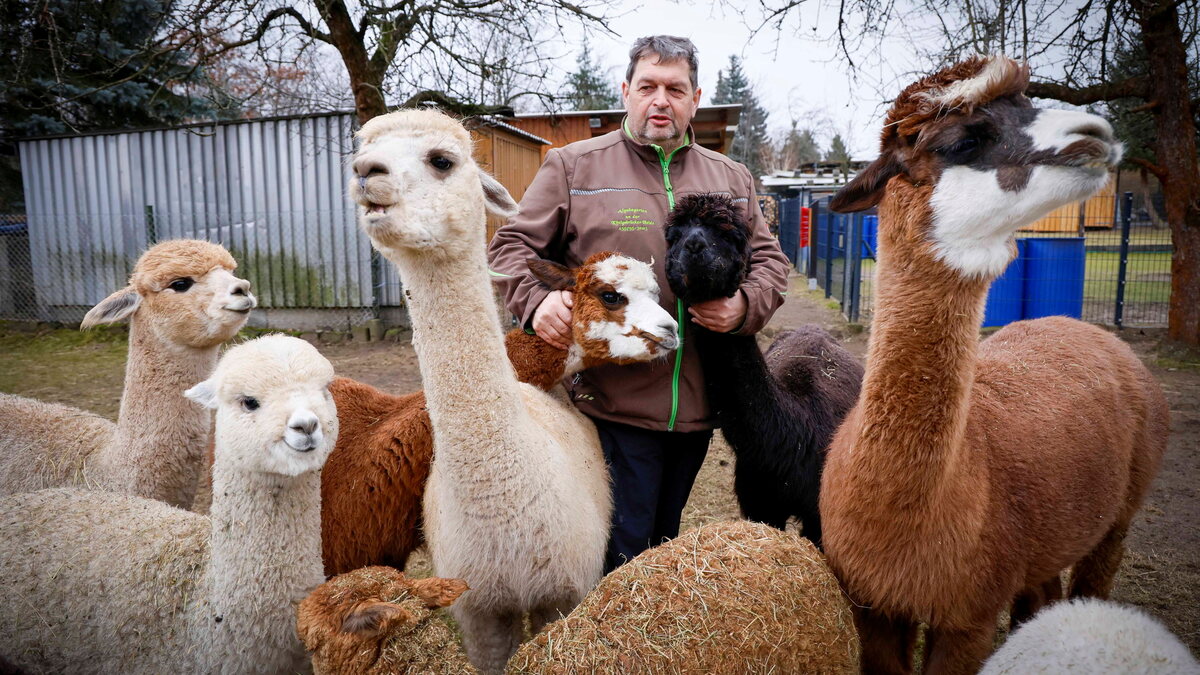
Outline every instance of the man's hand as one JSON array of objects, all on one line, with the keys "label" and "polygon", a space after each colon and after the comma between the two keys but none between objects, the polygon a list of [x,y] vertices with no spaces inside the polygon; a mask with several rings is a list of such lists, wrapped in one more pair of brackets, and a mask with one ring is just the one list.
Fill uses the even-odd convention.
[{"label": "man's hand", "polygon": [[562,350],[568,350],[573,341],[571,323],[571,309],[573,305],[573,294],[569,291],[552,291],[542,302],[535,311],[532,321],[532,327],[538,336],[548,343]]},{"label": "man's hand", "polygon": [[748,305],[746,297],[740,289],[733,297],[716,299],[691,305],[688,310],[692,317],[692,321],[714,332],[727,333],[741,326],[745,318]]}]

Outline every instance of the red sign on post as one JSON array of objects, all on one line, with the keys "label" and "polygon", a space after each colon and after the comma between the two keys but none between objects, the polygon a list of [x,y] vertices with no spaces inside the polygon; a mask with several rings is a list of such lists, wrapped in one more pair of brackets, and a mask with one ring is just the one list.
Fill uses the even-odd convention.
[{"label": "red sign on post", "polygon": [[811,210],[809,207],[802,207],[800,214],[800,247],[804,248],[809,245]]}]

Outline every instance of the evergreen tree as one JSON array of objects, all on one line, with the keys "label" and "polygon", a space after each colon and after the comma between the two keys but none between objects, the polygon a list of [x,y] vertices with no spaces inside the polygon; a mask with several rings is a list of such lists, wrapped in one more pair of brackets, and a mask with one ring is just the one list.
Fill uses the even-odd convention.
[{"label": "evergreen tree", "polygon": [[606,110],[620,107],[620,97],[615,87],[606,75],[604,66],[599,59],[594,59],[588,43],[584,41],[577,57],[576,71],[569,75],[561,97],[571,110]]},{"label": "evergreen tree", "polygon": [[848,173],[851,158],[844,142],[840,135],[835,134],[831,142],[830,150],[825,154],[825,162],[836,162],[841,168],[844,173]]},{"label": "evergreen tree", "polygon": [[735,55],[731,55],[728,68],[718,73],[718,81],[712,101],[717,104],[741,103],[742,107],[738,128],[729,152],[731,158],[746,165],[756,182],[765,171],[764,155],[770,151],[770,143],[767,126],[767,112],[759,102],[751,84],[743,71],[740,59]]},{"label": "evergreen tree", "polygon": [[793,121],[790,129],[784,140],[781,154],[786,160],[787,166],[780,168],[794,168],[820,161],[822,154],[813,132],[809,129],[800,129],[796,121]]}]

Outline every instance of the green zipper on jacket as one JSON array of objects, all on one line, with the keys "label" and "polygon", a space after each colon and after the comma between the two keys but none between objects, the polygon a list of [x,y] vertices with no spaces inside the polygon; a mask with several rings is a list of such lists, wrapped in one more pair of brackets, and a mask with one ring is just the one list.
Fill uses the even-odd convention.
[{"label": "green zipper on jacket", "polygon": [[[677,298],[677,333],[678,343],[672,380],[672,403],[671,412],[668,423],[668,431],[673,431],[678,412],[679,402],[679,382],[683,356],[685,327],[684,318],[684,309],[682,301]],[[668,200],[669,210],[673,210],[675,201],[669,171],[670,160],[679,148],[675,148],[668,156],[659,145],[652,145],[658,155],[662,172],[663,180]]]}]

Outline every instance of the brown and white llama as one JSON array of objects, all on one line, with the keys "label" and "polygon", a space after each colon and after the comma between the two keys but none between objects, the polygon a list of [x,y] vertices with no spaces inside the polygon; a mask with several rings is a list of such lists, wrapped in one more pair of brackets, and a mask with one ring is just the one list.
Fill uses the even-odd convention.
[{"label": "brown and white llama", "polygon": [[[423,391],[396,397],[349,378],[336,378],[330,389],[338,408],[340,430],[338,444],[322,475],[322,541],[326,574],[331,576],[371,565],[385,565],[403,568],[408,555],[421,544],[421,503],[433,455],[433,435]],[[565,351],[519,329],[512,329],[504,340],[518,380],[550,392],[565,377],[597,364],[647,361],[665,356],[676,344],[674,319],[658,305],[657,287],[623,283],[625,278],[652,277],[649,264],[607,252],[596,254],[574,271],[551,261],[532,259],[528,262],[533,275],[552,289],[573,291],[572,325],[573,345]],[[618,316],[628,304],[650,307],[633,323]],[[605,270],[610,270],[617,275],[605,281]],[[614,289],[619,286],[625,289],[624,297]]]},{"label": "brown and white llama", "polygon": [[[472,587],[449,609],[460,625],[469,659],[484,673],[500,673],[523,634],[523,617],[528,614],[534,629],[570,611],[601,577],[612,502],[607,473],[595,427],[565,399],[518,382],[505,354],[484,255],[485,206],[510,216],[517,208],[505,189],[473,163],[471,138],[459,122],[433,111],[405,111],[372,118],[360,130],[350,194],[361,205],[359,223],[376,248],[396,266],[405,285],[417,353],[434,435],[435,456],[424,499],[424,528],[436,574],[464,580]],[[631,304],[621,311],[633,325],[643,324],[633,317],[650,309]],[[599,276],[612,281],[618,271],[610,259]],[[622,285],[614,285],[618,303],[629,297]],[[657,285],[652,276],[636,282],[647,288]]]},{"label": "brown and white llama", "polygon": [[827,556],[855,605],[867,673],[909,672],[917,622],[928,623],[926,673],[974,673],[992,649],[997,614],[1011,607],[1018,622],[1061,594],[1060,571],[1074,566],[1070,596],[1106,596],[1122,556],[1123,538],[1159,466],[1168,434],[1168,410],[1161,388],[1125,343],[1099,328],[1061,317],[1015,323],[980,344],[978,338],[987,287],[1013,257],[1015,231],[1060,205],[1085,198],[1102,187],[1122,151],[1105,120],[1085,113],[1035,109],[1024,95],[1029,69],[1004,57],[975,57],[916,82],[902,92],[887,115],[879,158],[836,195],[830,208],[848,212],[879,204],[880,242],[876,308],[861,396],[832,443],[822,478],[821,504]]},{"label": "brown and white llama", "polygon": [[212,374],[221,344],[238,334],[256,303],[249,282],[234,275],[237,263],[221,245],[196,240],[170,240],[148,249],[135,264],[128,286],[111,294],[86,314],[81,328],[130,318],[129,343],[124,388],[117,422],[74,408],[0,393],[0,496],[52,487],[76,486],[110,490],[162,501],[181,508],[190,508],[211,434],[210,414],[185,398],[183,391]]}]

